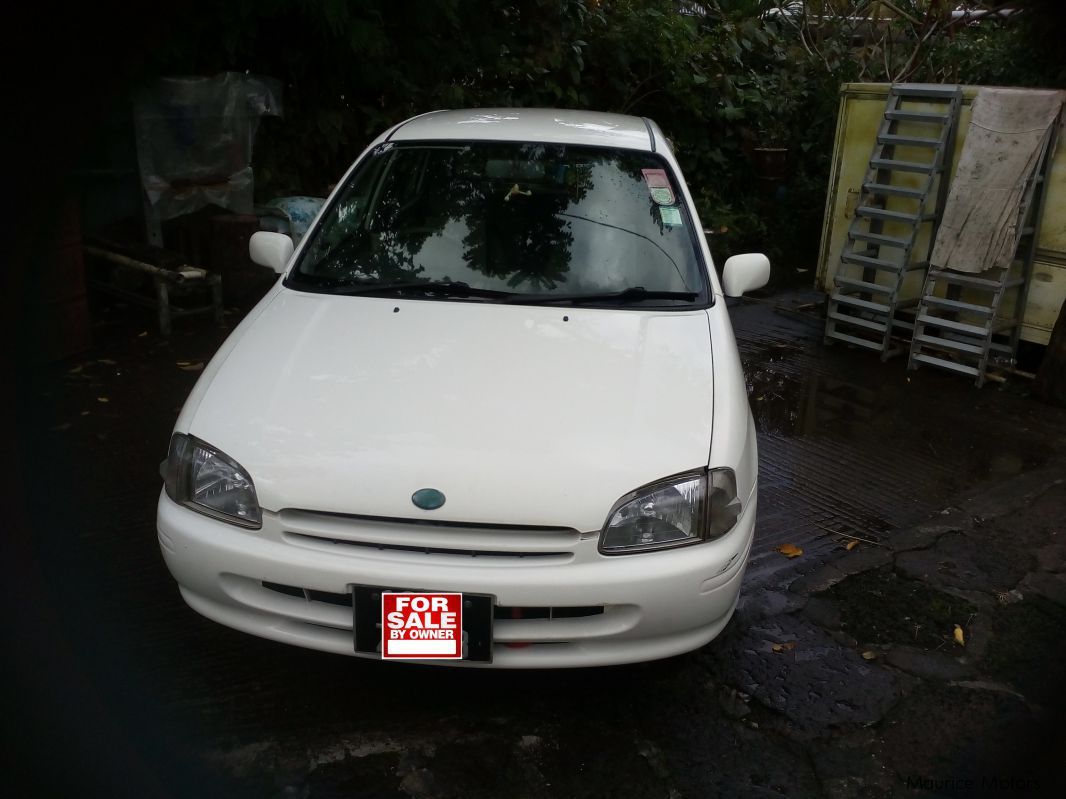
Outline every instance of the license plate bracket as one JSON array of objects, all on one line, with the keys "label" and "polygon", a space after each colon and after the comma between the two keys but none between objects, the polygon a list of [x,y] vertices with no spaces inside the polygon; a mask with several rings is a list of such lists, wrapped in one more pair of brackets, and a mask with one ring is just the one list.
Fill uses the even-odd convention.
[{"label": "license plate bracket", "polygon": [[[360,654],[381,657],[382,632],[381,627],[381,592],[402,592],[435,593],[424,589],[399,588],[376,586],[352,585],[353,605],[353,627],[354,651]],[[495,597],[491,595],[471,594],[463,592],[462,629],[463,633],[463,661],[492,663],[493,623],[493,609],[495,605]]]}]

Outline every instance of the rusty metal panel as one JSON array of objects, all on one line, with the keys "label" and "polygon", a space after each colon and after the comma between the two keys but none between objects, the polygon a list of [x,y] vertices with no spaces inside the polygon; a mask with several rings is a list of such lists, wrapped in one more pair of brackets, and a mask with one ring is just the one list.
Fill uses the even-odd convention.
[{"label": "rusty metal panel", "polygon": [[[881,122],[890,84],[851,83],[842,85],[840,103],[817,275],[817,286],[828,292],[832,289],[835,268],[846,242],[847,232],[859,189],[866,174],[871,151]],[[1066,148],[1059,148],[1053,159],[1033,275],[1021,335],[1024,340],[1046,345],[1066,294]],[[970,107],[979,87],[963,87],[964,97],[955,156],[956,163],[963,146],[970,118]],[[920,292],[921,273],[915,273],[907,279],[916,285],[905,284],[905,291]],[[925,245],[928,233],[924,232],[918,243],[920,252]],[[908,154],[905,148],[898,148],[898,158],[907,160]],[[1006,302],[1002,314],[1009,314],[1012,306]]]}]

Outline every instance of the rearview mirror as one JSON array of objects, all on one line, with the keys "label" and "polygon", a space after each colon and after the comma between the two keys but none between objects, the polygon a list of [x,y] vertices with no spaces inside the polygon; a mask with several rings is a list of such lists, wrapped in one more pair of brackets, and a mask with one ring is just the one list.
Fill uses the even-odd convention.
[{"label": "rearview mirror", "polygon": [[252,261],[257,264],[271,268],[275,273],[282,274],[294,250],[293,240],[287,235],[275,232],[259,231],[253,234],[249,241],[249,255]]},{"label": "rearview mirror", "polygon": [[726,260],[723,270],[723,290],[725,295],[731,297],[738,297],[749,291],[761,288],[767,284],[770,274],[770,262],[766,255],[759,253],[747,253],[733,256]]}]

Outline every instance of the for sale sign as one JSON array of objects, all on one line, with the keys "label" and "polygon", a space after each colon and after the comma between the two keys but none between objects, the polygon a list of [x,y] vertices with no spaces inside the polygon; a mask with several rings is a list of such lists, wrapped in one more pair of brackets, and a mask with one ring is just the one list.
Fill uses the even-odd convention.
[{"label": "for sale sign", "polygon": [[382,592],[382,657],[386,659],[462,659],[462,593],[406,593]]}]

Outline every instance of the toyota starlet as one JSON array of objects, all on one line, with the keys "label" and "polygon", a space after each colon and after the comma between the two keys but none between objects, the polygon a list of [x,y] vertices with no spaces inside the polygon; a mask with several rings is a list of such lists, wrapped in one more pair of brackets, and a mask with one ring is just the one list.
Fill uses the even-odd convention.
[{"label": "toyota starlet", "polygon": [[366,658],[382,657],[382,593],[461,594],[461,657],[443,663],[507,668],[596,666],[664,658],[704,646],[724,628],[735,608],[753,537],[757,495],[756,438],[738,352],[724,299],[766,285],[770,267],[763,254],[734,255],[718,277],[688,188],[666,137],[649,119],[605,113],[536,109],[431,112],[394,126],[372,143],[343,177],[297,248],[286,235],[263,231],[251,237],[250,257],[282,276],[213,357],[182,408],[170,444],[156,519],[162,554],[189,607],[220,624],[283,643]]}]

